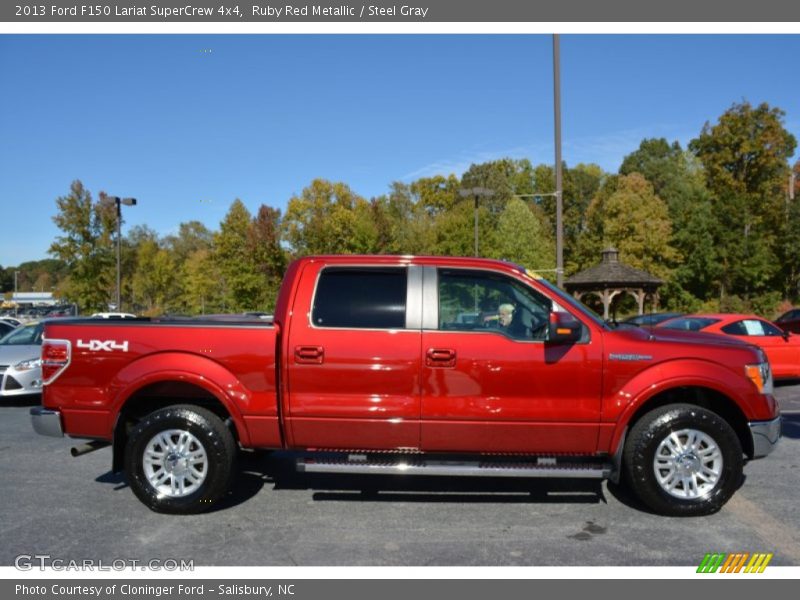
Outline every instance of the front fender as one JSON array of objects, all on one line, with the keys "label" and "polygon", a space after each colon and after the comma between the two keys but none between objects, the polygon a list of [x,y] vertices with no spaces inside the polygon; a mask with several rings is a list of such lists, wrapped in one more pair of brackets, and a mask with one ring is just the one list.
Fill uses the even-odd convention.
[{"label": "front fender", "polygon": [[233,373],[215,361],[201,356],[177,352],[166,352],[146,356],[127,365],[116,374],[109,385],[109,395],[111,399],[111,414],[118,415],[126,402],[139,391],[147,386],[162,382],[180,382],[194,385],[206,391],[217,399],[231,416],[241,443],[247,446],[250,442],[249,435],[242,416],[252,402],[252,394],[238,379]]},{"label": "front fender", "polygon": [[751,382],[745,377],[744,370],[739,374],[729,367],[705,359],[680,359],[657,364],[639,373],[616,390],[614,390],[604,399],[602,421],[616,423],[608,450],[611,454],[616,450],[625,431],[636,412],[650,400],[661,393],[674,389],[686,387],[705,388],[723,395],[739,408],[748,420],[767,419],[772,410],[769,405],[769,397],[762,396]]}]

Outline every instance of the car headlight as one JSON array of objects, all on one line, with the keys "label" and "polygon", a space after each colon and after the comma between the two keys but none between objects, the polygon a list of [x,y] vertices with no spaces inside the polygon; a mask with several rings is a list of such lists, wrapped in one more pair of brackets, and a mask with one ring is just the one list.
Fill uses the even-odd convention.
[{"label": "car headlight", "polygon": [[769,363],[765,361],[758,364],[745,366],[745,374],[757,388],[761,394],[773,394],[773,379]]},{"label": "car headlight", "polygon": [[42,367],[41,366],[41,358],[32,358],[18,363],[12,366],[16,371],[26,371]]}]

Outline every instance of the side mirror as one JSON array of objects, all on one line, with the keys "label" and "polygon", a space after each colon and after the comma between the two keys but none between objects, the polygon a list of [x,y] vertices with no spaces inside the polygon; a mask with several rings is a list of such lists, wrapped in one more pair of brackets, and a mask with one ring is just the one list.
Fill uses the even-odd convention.
[{"label": "side mirror", "polygon": [[582,324],[568,312],[555,311],[550,313],[547,343],[556,345],[576,343],[582,338]]}]

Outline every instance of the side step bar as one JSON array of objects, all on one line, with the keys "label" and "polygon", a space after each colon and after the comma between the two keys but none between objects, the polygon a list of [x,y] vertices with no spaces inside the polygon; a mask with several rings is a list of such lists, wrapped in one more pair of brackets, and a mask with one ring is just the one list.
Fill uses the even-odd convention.
[{"label": "side step bar", "polygon": [[389,458],[383,455],[373,458],[363,454],[351,455],[339,457],[309,457],[299,458],[297,462],[297,471],[310,473],[369,474],[387,475],[497,477],[540,478],[566,478],[607,479],[612,471],[612,465],[608,463],[581,461],[571,457],[559,460],[554,458],[528,458],[519,461],[509,460],[507,456],[500,460],[493,460],[482,457],[477,460],[455,460],[422,458],[418,455],[406,457]]}]

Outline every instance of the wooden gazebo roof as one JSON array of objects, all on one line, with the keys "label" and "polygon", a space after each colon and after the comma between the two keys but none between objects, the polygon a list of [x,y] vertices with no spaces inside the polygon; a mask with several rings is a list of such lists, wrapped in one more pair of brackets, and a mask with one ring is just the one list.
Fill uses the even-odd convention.
[{"label": "wooden gazebo roof", "polygon": [[615,287],[624,288],[643,288],[649,291],[654,291],[663,284],[662,280],[642,270],[631,267],[620,262],[618,258],[619,252],[614,248],[608,248],[602,251],[602,262],[570,277],[565,282],[565,288],[570,292],[596,290]]},{"label": "wooden gazebo roof", "polygon": [[638,305],[639,315],[643,314],[644,304],[646,296],[652,296],[654,305],[658,304],[658,288],[663,284],[662,280],[644,271],[629,266],[619,262],[619,251],[614,248],[606,248],[602,253],[602,263],[573,275],[563,283],[566,290],[580,300],[583,295],[589,293],[594,293],[599,296],[603,305],[604,318],[609,319],[609,311],[613,298],[623,293],[629,293],[635,297]]}]

